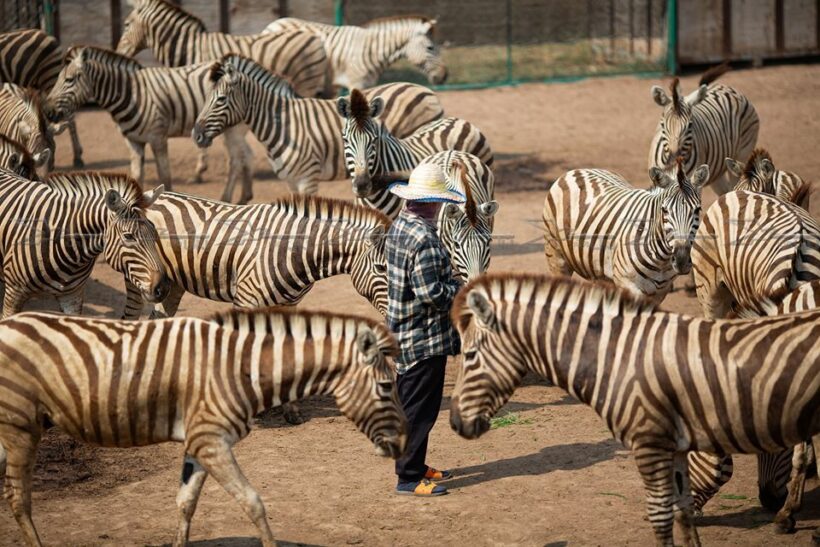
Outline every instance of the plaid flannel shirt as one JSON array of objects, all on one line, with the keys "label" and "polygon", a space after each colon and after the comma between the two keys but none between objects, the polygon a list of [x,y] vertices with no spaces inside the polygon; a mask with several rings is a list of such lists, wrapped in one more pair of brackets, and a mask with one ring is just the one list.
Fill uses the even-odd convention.
[{"label": "plaid flannel shirt", "polygon": [[461,284],[453,278],[449,254],[438,237],[436,225],[404,209],[393,223],[386,242],[386,256],[388,267],[388,302],[387,325],[395,333],[400,349],[400,354],[396,361],[398,373],[402,374],[423,359],[440,355],[456,355],[460,349],[460,339],[450,320],[450,306]]}]

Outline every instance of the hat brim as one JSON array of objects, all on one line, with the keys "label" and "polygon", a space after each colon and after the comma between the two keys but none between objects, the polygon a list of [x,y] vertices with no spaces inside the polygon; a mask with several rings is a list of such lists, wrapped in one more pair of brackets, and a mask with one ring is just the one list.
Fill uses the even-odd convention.
[{"label": "hat brim", "polygon": [[390,185],[389,191],[395,195],[409,201],[434,202],[442,202],[447,203],[462,204],[466,202],[466,197],[459,192],[452,190],[437,191],[428,189],[421,190],[411,186],[407,183],[401,182]]}]

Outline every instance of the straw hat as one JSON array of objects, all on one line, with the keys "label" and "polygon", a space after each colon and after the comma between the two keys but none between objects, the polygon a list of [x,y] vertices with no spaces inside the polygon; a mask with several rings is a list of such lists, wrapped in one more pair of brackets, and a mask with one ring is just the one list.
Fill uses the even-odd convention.
[{"label": "straw hat", "polygon": [[441,202],[461,204],[466,201],[465,196],[459,192],[447,188],[445,174],[439,166],[431,163],[419,165],[411,172],[408,183],[396,183],[390,186],[389,191],[406,200],[428,202]]}]

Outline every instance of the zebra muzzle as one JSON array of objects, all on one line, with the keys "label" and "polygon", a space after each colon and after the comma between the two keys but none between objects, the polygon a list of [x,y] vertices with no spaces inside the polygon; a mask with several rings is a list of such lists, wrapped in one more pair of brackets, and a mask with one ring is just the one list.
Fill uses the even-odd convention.
[{"label": "zebra muzzle", "polygon": [[195,124],[192,130],[191,136],[194,141],[196,145],[202,148],[210,146],[212,142],[212,138],[206,135],[205,131],[199,124]]},{"label": "zebra muzzle", "polygon": [[687,274],[691,271],[692,263],[691,264],[690,248],[686,247],[687,248],[676,248],[672,257],[672,266],[674,271],[680,275]]},{"label": "zebra muzzle", "polygon": [[372,181],[370,175],[366,172],[362,173],[359,173],[354,176],[352,183],[352,188],[355,195],[361,198],[368,197],[372,192]]},{"label": "zebra muzzle", "polygon": [[452,430],[462,437],[468,439],[475,439],[487,432],[490,428],[490,421],[488,417],[484,415],[480,415],[471,420],[467,421],[463,420],[457,404],[451,403],[450,422]]},{"label": "zebra muzzle", "polygon": [[163,301],[167,296],[171,287],[171,282],[167,275],[162,274],[162,275],[156,277],[156,280],[153,280],[146,295],[146,299],[154,303]]}]

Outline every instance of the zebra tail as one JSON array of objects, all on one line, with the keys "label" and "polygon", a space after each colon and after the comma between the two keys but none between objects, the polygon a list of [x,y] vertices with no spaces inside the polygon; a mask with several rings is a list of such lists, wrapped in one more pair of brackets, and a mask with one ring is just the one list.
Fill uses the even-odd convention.
[{"label": "zebra tail", "polygon": [[812,191],[812,185],[809,181],[804,181],[793,193],[787,200],[807,210],[808,210],[809,202],[809,197]]},{"label": "zebra tail", "polygon": [[732,69],[728,61],[726,61],[721,64],[710,68],[705,72],[703,74],[699,82],[699,86],[706,85],[710,84],[716,80],[721,76]]}]

